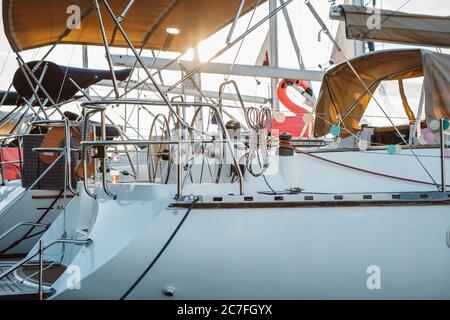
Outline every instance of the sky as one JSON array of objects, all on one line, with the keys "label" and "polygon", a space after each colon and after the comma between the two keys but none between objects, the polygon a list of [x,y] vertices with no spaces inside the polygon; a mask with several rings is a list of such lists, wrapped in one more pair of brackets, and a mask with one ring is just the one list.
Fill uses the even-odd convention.
[{"label": "sky", "polygon": [[[332,43],[323,34],[319,37],[320,26],[315,20],[303,0],[294,0],[287,8],[292,21],[295,33],[301,49],[306,68],[313,70],[320,70],[319,65],[325,66],[331,57]],[[237,45],[215,60],[215,62],[231,63],[235,58],[237,64],[247,64],[254,65],[268,30],[268,23],[266,23],[249,36],[245,38],[240,49]],[[423,13],[441,15],[450,15],[450,0],[377,0],[377,6],[385,9],[398,10],[413,13]],[[0,26],[0,89],[6,89],[9,85],[17,66],[14,54],[11,50],[3,31],[3,22]],[[283,14],[279,12],[278,16],[279,34],[279,67],[298,68],[295,52],[290,40]],[[50,55],[49,60],[63,65],[82,66],[81,46],[61,45]],[[269,79],[257,79],[238,77],[230,77],[236,80],[243,94],[268,97],[270,88]],[[200,43],[199,48],[200,59],[204,61],[224,46],[229,27],[227,27],[216,34]],[[325,0],[312,0],[311,2],[334,35],[337,31],[339,22],[330,20],[328,16],[331,1]],[[107,69],[107,63],[104,54],[104,49],[100,47],[89,47],[89,59],[90,67]],[[224,75],[202,75],[202,88],[206,90],[217,91],[224,79]],[[40,59],[47,48],[41,48],[28,51],[23,53],[26,61]],[[250,13],[240,19],[234,34],[239,35],[245,31],[249,23],[252,13]],[[252,21],[252,25],[264,17],[269,11],[267,2],[256,10]],[[406,85],[406,91],[412,96],[412,104],[418,104],[417,84]],[[166,72],[162,75],[168,83],[175,81],[180,75],[176,72]],[[160,53],[161,57],[175,57],[176,53]],[[98,88],[95,90],[101,94],[108,92],[108,88]],[[113,53],[127,53],[126,50],[112,48]],[[320,88],[320,83],[314,83],[314,88],[317,93]],[[390,47],[387,45],[378,45],[380,49]],[[155,98],[156,96],[148,94],[147,98]],[[184,58],[189,58],[193,55],[187,54]],[[363,0],[370,4],[373,0]],[[294,94],[293,99],[300,101]],[[337,5],[344,2],[337,0]]]}]

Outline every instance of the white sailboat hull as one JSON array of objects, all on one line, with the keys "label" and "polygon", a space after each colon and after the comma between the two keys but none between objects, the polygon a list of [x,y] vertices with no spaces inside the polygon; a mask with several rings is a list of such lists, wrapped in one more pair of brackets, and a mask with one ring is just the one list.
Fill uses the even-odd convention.
[{"label": "white sailboat hull", "polygon": [[[449,205],[443,206],[411,206],[320,208],[193,210],[174,239],[156,263],[127,297],[131,299],[450,299],[450,251],[447,240],[450,223]],[[94,244],[79,255],[71,265],[81,265],[81,274],[89,273],[81,282],[79,290],[62,290],[54,297],[58,299],[120,299],[150,264],[180,221],[186,209],[164,211],[145,226],[131,241],[96,270],[94,266],[99,255]],[[166,288],[174,288],[174,297],[170,298],[162,294]],[[379,270],[379,284],[373,279],[373,270]],[[66,278],[57,282],[64,289]]]},{"label": "white sailboat hull", "polygon": [[[117,194],[116,200],[107,197],[100,186],[96,187],[97,200],[83,193],[71,202],[42,238],[45,243],[61,238],[93,240],[92,245],[82,248],[57,245],[46,251],[46,257],[57,258],[67,269],[51,287],[54,291],[53,299],[353,299],[450,299],[450,224],[450,193],[437,192],[435,186],[389,178],[339,166],[301,155],[279,159],[279,173],[267,177],[275,190],[283,190],[280,186],[307,188],[306,192],[286,195],[259,194],[269,189],[262,179],[247,179],[245,196],[239,196],[238,184],[216,184],[186,185],[182,193],[201,197],[199,202],[189,211],[192,198],[180,203],[174,200],[177,186],[140,183],[110,185],[111,191]],[[365,157],[364,166],[373,165],[371,169],[381,173],[425,181],[427,176],[418,166],[414,157],[392,155],[387,162],[384,154],[343,152],[339,153],[322,153],[322,157],[355,166],[361,165],[360,157]],[[439,160],[436,149],[418,151],[434,179],[439,180],[439,172],[433,164]]]}]

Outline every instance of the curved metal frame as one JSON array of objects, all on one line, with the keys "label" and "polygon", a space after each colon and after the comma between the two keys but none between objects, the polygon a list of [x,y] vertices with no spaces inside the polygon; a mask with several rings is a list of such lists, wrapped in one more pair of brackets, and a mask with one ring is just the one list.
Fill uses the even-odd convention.
[{"label": "curved metal frame", "polygon": [[43,252],[44,251],[53,246],[57,244],[71,244],[79,246],[88,246],[92,244],[94,242],[90,239],[83,240],[69,239],[60,239],[58,240],[54,240],[49,243],[38,250],[32,254],[31,254],[11,267],[1,274],[0,275],[0,280],[4,278],[37,256],[42,254]]},{"label": "curved metal frame", "polygon": [[[89,123],[91,116],[99,112],[101,113],[102,133],[102,140],[106,142],[106,134],[105,113],[106,107],[98,105],[94,105],[86,107],[92,110],[85,113],[85,128],[84,137],[89,137]],[[83,175],[84,177],[83,181],[85,192],[91,197],[95,199],[97,198],[95,193],[90,192],[88,184],[88,178],[87,161],[88,157],[87,150],[84,146],[85,146],[85,142],[82,142],[81,146],[82,148]],[[117,195],[109,191],[106,180],[106,170],[107,159],[104,157],[102,165],[102,181],[104,190],[107,195],[112,198],[116,200]]]},{"label": "curved metal frame", "polygon": [[[214,176],[210,177],[213,179],[213,183],[219,183],[222,170],[222,164],[220,161],[218,165],[217,171]],[[208,106],[204,106],[197,108],[197,109],[194,113],[193,118],[192,116],[191,126],[194,127],[197,117],[200,113],[203,108],[208,108],[210,107]],[[226,137],[225,133],[222,133],[222,135],[221,139],[226,139]],[[222,157],[225,153],[225,145],[224,147],[221,155]],[[193,137],[194,132],[191,129],[190,132],[191,137]],[[204,146],[202,143],[202,152],[204,155],[205,148],[204,150]],[[191,182],[193,182],[192,173],[191,171],[190,174]],[[215,112],[215,109],[210,108],[212,110]],[[192,168],[192,164],[191,162],[190,169]],[[193,149],[194,153],[197,151]],[[203,182],[202,181],[201,179],[199,183]]]},{"label": "curved metal frame", "polygon": [[246,116],[246,109],[245,104],[237,84],[234,80],[227,80],[220,85],[219,92],[219,99],[218,101],[220,108],[222,114],[223,109],[222,104],[224,91],[225,89],[228,85],[232,85],[235,90],[235,91],[240,103],[244,118],[246,122],[247,128],[250,128],[249,122]]},{"label": "curved metal frame", "polygon": [[[149,140],[152,140],[152,136],[155,130],[155,137],[157,137],[156,130],[156,125],[160,118],[162,118],[162,134],[161,139],[167,138],[169,140],[171,139],[170,128],[169,120],[165,116],[164,114],[158,114],[154,119],[150,127]],[[150,182],[154,183],[156,180],[156,176],[158,169],[158,167],[161,162],[160,156],[161,150],[164,146],[164,144],[159,144],[158,147],[157,155],[158,160],[156,161],[156,165],[152,165],[152,162],[153,156],[149,146],[147,151],[147,155],[148,171]],[[164,177],[162,166],[161,165],[160,171],[162,175],[161,178],[161,184],[167,184],[169,180],[170,176],[170,159],[167,166],[167,172]]]},{"label": "curved metal frame", "polygon": [[[80,105],[84,108],[93,110],[86,115],[87,121],[92,113],[102,112],[101,124],[102,128],[102,141],[87,143],[89,142],[81,142],[82,151],[85,156],[87,147],[100,146],[139,145],[148,146],[154,144],[179,144],[178,152],[180,153],[180,145],[183,143],[192,143],[192,141],[179,140],[174,142],[136,141],[132,141],[110,142],[106,141],[106,131],[105,114],[106,106],[123,104],[127,105],[131,105],[135,104],[151,106],[167,106],[166,101],[157,101],[134,99],[109,99],[107,100],[86,102]],[[239,161],[235,155],[232,143],[222,117],[217,106],[209,103],[197,102],[192,103],[182,102],[178,102],[168,106],[171,112],[174,106],[205,107],[209,107],[213,109],[217,117],[219,125],[225,134],[225,141],[232,155],[233,159],[239,178],[240,194],[244,195],[244,181],[242,172],[239,165]],[[102,182],[105,193],[112,199],[116,199],[117,195],[109,191],[106,179],[106,157],[104,160]],[[177,197],[181,197],[182,187],[181,174],[182,170],[181,165],[181,161],[178,161],[177,188]],[[87,183],[87,179],[84,179],[84,185],[88,195],[95,197],[88,189]],[[181,119],[183,129],[190,128],[196,132],[197,130],[188,125]],[[87,166],[86,157],[83,157],[83,168],[86,175],[87,173]]]}]

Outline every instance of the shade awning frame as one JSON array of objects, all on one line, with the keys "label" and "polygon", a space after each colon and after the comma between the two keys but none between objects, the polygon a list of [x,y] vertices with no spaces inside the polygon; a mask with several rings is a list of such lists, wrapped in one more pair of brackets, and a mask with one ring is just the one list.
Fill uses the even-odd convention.
[{"label": "shade awning frame", "polygon": [[[122,25],[131,41],[137,48],[166,51],[185,52],[213,34],[230,24],[234,19],[241,0],[229,0],[225,2],[221,0],[136,0],[127,12]],[[37,4],[35,0],[3,0],[3,12],[4,30],[12,49],[16,52],[58,44],[71,44],[103,46],[100,29],[92,0],[42,0]],[[125,40],[117,30],[113,20],[106,13],[106,8],[102,0],[98,0],[104,16],[104,20],[109,46],[128,48]],[[68,16],[67,8],[75,4],[80,8],[81,16],[81,29],[67,29],[67,22]],[[121,14],[130,1],[126,0],[110,0],[108,1],[117,17]],[[242,14],[246,14],[258,4],[263,4],[267,0],[246,0]],[[171,34],[166,31],[170,28],[177,29],[180,34]]]},{"label": "shade awning frame", "polygon": [[[368,92],[365,87],[369,87],[371,91],[376,89],[383,80],[402,80],[424,76],[425,98],[425,110],[427,121],[446,118],[450,118],[450,94],[448,89],[450,85],[450,55],[419,49],[398,49],[381,51],[354,58],[349,61],[364,81],[365,86],[359,81],[346,62],[342,63],[327,72],[324,78],[319,97],[316,103],[315,108],[317,114],[315,126],[315,135],[319,137],[329,134],[332,125],[341,125],[350,132],[343,132],[343,137],[359,132],[361,128],[359,123],[372,98],[372,94]],[[342,115],[346,115],[346,118],[342,120]]]}]

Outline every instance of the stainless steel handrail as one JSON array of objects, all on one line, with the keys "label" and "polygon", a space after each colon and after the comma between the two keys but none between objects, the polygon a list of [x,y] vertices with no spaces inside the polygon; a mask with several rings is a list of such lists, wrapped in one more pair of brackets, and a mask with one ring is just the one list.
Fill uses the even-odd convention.
[{"label": "stainless steel handrail", "polygon": [[68,124],[66,124],[66,120],[39,120],[31,123],[31,125],[43,127],[63,127],[67,126],[67,125],[71,127],[75,127],[75,125],[68,122]]},{"label": "stainless steel handrail", "polygon": [[19,223],[9,229],[2,234],[0,236],[0,240],[2,240],[3,239],[16,230],[21,227],[27,226],[38,227],[45,229],[46,229],[50,226],[47,224],[36,223],[30,222],[23,222]]},{"label": "stainless steel handrail", "polygon": [[169,145],[188,144],[193,143],[207,143],[222,142],[226,142],[226,140],[214,139],[192,139],[190,140],[169,140],[165,141],[145,140],[138,140],[116,141],[85,141],[80,143],[80,146],[85,146],[89,147],[96,146],[104,146],[109,147],[123,145],[134,145],[138,146],[143,147],[151,145],[156,145],[160,144]]},{"label": "stainless steel handrail", "polygon": [[[138,140],[134,141],[130,140],[131,141],[104,141],[86,142],[82,142],[81,145],[83,151],[83,155],[87,155],[87,148],[97,146],[95,147],[121,146],[134,145],[136,146],[147,147],[151,145],[179,145],[178,149],[180,150],[181,141],[150,141]],[[89,190],[88,182],[86,178],[87,176],[87,158],[83,157],[83,170],[85,179],[83,181],[84,188],[87,194],[96,200],[97,195]],[[105,192],[110,198],[115,199],[117,198],[117,195],[111,192],[108,187],[106,179],[106,174],[104,173],[102,177],[102,182],[103,188]],[[177,179],[177,196],[180,197],[181,195],[180,184],[180,179]],[[190,141],[186,141],[183,143],[190,143]],[[179,160],[179,167],[181,163]]]},{"label": "stainless steel handrail", "polygon": [[[105,114],[105,117],[118,131],[123,139],[128,139],[128,138],[124,131]],[[88,101],[92,101],[91,97],[85,93],[83,89],[71,78],[69,76],[69,79],[75,87],[77,87],[80,92],[85,96]],[[126,154],[126,155],[130,164],[134,176],[137,176],[137,172],[130,155],[128,150],[127,149]],[[138,169],[139,172],[139,163],[137,163]]]},{"label": "stainless steel handrail", "polygon": [[65,147],[66,163],[65,161],[67,172],[66,171],[67,177],[68,184],[67,182],[67,184],[70,191],[75,194],[78,195],[78,193],[73,189],[72,182],[72,173],[71,162],[72,164],[71,157],[71,130],[69,121],[66,117],[66,119],[64,119],[65,127],[64,125],[65,135]]},{"label": "stainless steel handrail", "polygon": [[[83,173],[83,177],[84,177],[83,181],[85,192],[91,197],[95,199],[96,199],[96,195],[89,190],[87,183],[88,176],[87,165],[87,161],[88,157],[87,150],[84,146],[84,143],[86,143],[86,141],[82,141],[80,145],[82,150]],[[89,108],[93,110],[86,112],[85,112],[84,116],[85,120],[84,133],[84,139],[88,139],[86,138],[90,136],[90,133],[89,120],[92,115],[100,111],[106,107],[96,107],[92,108]],[[94,174],[96,169],[96,168],[94,163]],[[95,176],[94,179],[95,181]]]},{"label": "stainless steel handrail", "polygon": [[[104,115],[107,105],[136,105],[134,104],[153,106],[167,106],[166,102],[160,101],[134,99],[106,99],[99,101],[89,101],[81,104],[82,108],[93,109],[93,110],[86,114],[86,120],[92,114],[100,111],[103,115],[101,120],[102,132],[103,134],[106,130],[106,124],[104,120]],[[219,107],[210,103],[196,102],[192,103],[188,102],[173,102],[172,106],[210,107],[214,112],[218,120],[218,122],[225,135],[225,141],[233,158],[234,164],[238,173],[239,179],[240,194],[244,195],[244,183],[243,174],[237,158],[228,132],[222,116],[220,115]],[[106,178],[106,156],[104,160],[102,182],[105,193],[111,198],[116,199],[117,195],[111,193],[108,189]],[[96,198],[96,195],[90,192],[87,183],[87,157],[83,156],[84,186],[86,193],[92,197]],[[102,141],[90,143],[81,143],[83,151],[83,155],[86,155],[88,146],[105,146],[100,143],[107,143],[106,136],[102,134]],[[144,146],[148,146],[152,144],[170,144],[163,141],[130,141],[128,145],[133,145],[133,142]],[[177,197],[181,196],[182,183],[179,170],[177,177]],[[196,131],[198,131],[190,126],[183,120],[181,123],[183,129],[190,129]],[[120,142],[110,142],[109,146],[127,145],[126,141],[122,141]],[[185,141],[179,141],[174,143],[180,146]],[[192,143],[192,141],[186,140],[186,143]],[[178,166],[181,166],[181,161],[177,161],[179,162]]]},{"label": "stainless steel handrail", "polygon": [[[81,240],[71,239],[57,239],[59,240],[54,240],[47,244],[48,245],[43,246],[42,251],[44,251],[53,246],[57,244],[72,244],[78,246],[88,246],[92,244],[94,242],[90,239]],[[37,250],[37,251],[25,258],[15,264],[9,268],[4,272],[0,274],[0,280],[6,277],[19,268],[27,263],[34,258],[40,254],[41,250]]]},{"label": "stainless steel handrail", "polygon": [[43,300],[43,269],[44,255],[43,257],[44,251],[44,243],[41,239],[39,242],[39,249],[38,253],[39,259],[39,271],[38,290],[39,300]]},{"label": "stainless steel handrail", "polygon": [[0,141],[2,141],[18,138],[20,138],[24,135],[3,135],[1,136],[0,137]]},{"label": "stainless steel handrail", "polygon": [[[2,150],[0,150],[0,169],[1,183],[0,185],[3,186],[5,186],[5,181],[3,171],[3,154]],[[1,145],[1,149],[4,149],[3,148],[3,142]]]},{"label": "stainless steel handrail", "polygon": [[446,172],[446,137],[444,125],[444,119],[440,119],[440,138],[441,142],[440,149],[440,156],[441,176],[441,192],[445,193],[447,191]]},{"label": "stainless steel handrail", "polygon": [[[206,140],[198,139],[194,139],[192,140],[172,140],[164,141],[142,140],[115,141],[85,141],[80,144],[82,148],[84,155],[86,152],[86,148],[96,146],[105,147],[127,146],[131,145],[143,147],[147,147],[153,145],[179,145],[178,150],[181,151],[180,144],[203,143],[208,144],[215,143],[226,142],[226,140],[211,139]],[[84,179],[84,186],[86,193],[90,196],[95,199],[97,194],[90,192],[86,179]],[[177,184],[177,197],[180,197],[182,194],[182,183]],[[87,162],[83,162],[83,169],[85,172],[85,176],[87,173]],[[178,163],[178,176],[181,171],[180,170],[181,160]],[[181,181],[181,177],[177,176],[177,180]],[[178,159],[181,159],[180,154],[178,154]],[[110,192],[105,192],[108,194],[113,194]],[[103,186],[107,186],[104,182]]]},{"label": "stainless steel handrail", "polygon": [[[100,112],[101,114],[101,128],[102,140],[106,142],[106,132],[105,113],[106,107],[98,105],[94,105],[86,107],[92,110],[85,113],[85,130],[84,135],[85,139],[89,136],[89,123],[90,119],[95,113]],[[82,152],[83,156],[82,158],[83,164],[84,188],[87,194],[95,199],[97,194],[90,192],[87,182],[88,173],[87,166],[87,160],[88,156],[87,151],[83,141],[82,144]],[[102,180],[103,188],[105,192],[110,198],[115,199],[117,198],[117,195],[109,191],[107,184],[106,178],[107,168],[107,160],[105,154],[102,160]]]},{"label": "stainless steel handrail", "polygon": [[239,100],[242,111],[248,127],[249,129],[250,127],[246,114],[245,110],[246,110],[244,101],[241,94],[237,84],[234,80],[227,80],[220,85],[219,92],[219,98],[218,102],[221,109],[222,111],[223,94],[225,89],[228,85],[232,85],[235,90],[237,96]]},{"label": "stainless steel handrail", "polygon": [[0,166],[1,165],[17,164],[21,163],[24,161],[15,160],[17,161],[12,161],[0,162]]}]

